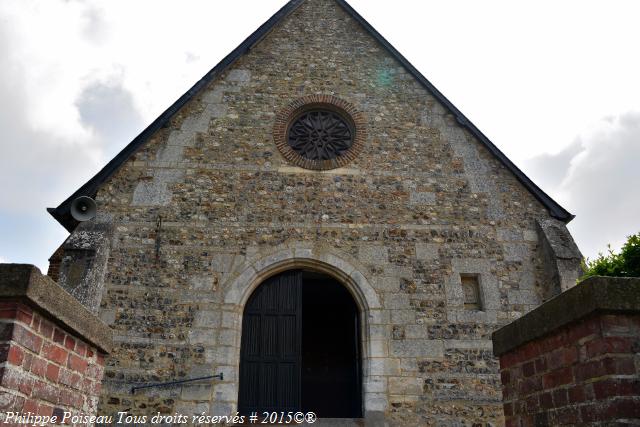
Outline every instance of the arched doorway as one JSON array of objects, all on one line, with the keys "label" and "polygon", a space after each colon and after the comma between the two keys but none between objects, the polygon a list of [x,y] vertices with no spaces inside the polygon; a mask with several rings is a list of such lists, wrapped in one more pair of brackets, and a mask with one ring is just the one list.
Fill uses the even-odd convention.
[{"label": "arched doorway", "polygon": [[290,270],[267,279],[253,292],[244,308],[241,343],[238,410],[242,413],[269,411],[313,411],[321,418],[356,418],[362,416],[362,393],[359,314],[357,306],[349,291],[335,279],[325,274],[304,270]]}]

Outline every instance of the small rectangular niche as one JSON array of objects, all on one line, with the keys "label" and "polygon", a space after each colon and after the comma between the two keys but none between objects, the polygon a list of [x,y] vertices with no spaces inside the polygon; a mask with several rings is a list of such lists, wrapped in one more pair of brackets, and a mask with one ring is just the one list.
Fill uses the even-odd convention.
[{"label": "small rectangular niche", "polygon": [[479,275],[475,274],[461,274],[461,283],[464,295],[464,309],[471,311],[483,311],[482,303],[480,295]]}]

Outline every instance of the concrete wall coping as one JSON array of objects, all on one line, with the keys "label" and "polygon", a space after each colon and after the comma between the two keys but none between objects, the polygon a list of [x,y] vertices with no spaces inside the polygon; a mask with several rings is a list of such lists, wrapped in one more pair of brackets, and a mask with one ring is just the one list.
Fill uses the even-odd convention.
[{"label": "concrete wall coping", "polygon": [[42,310],[42,314],[50,317],[53,321],[66,327],[68,331],[76,334],[105,353],[109,353],[113,347],[112,330],[77,300],[47,276],[43,275],[37,267],[27,264],[0,264],[0,300],[14,300],[23,301],[33,307]]},{"label": "concrete wall coping", "polygon": [[528,342],[542,337],[563,326],[597,312],[622,313],[640,313],[640,278],[619,278],[595,276],[590,278],[553,298],[515,321],[494,332],[492,336],[494,355],[500,356]]}]

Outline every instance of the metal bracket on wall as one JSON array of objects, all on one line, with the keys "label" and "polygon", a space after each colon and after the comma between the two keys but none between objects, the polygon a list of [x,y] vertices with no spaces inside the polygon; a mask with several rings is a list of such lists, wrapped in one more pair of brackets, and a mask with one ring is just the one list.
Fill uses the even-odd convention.
[{"label": "metal bracket on wall", "polygon": [[223,372],[217,375],[200,377],[190,379],[175,381],[161,383],[151,384],[139,386],[135,386],[131,388],[131,394],[135,394],[136,390],[145,389],[149,388],[170,386],[184,383],[210,379],[219,378],[222,382],[223,378]]}]

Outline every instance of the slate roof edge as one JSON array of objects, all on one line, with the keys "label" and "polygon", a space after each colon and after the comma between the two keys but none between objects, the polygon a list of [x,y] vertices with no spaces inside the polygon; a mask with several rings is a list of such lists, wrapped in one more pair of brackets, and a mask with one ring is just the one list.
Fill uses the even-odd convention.
[{"label": "slate roof edge", "polygon": [[[151,135],[161,128],[190,100],[201,90],[256,44],[284,18],[306,0],[291,0],[263,24],[186,92],[145,129],[100,171],[56,208],[48,208],[47,211],[71,233],[78,223],[70,215],[70,204],[76,198],[82,196],[94,197],[100,186],[114,174],[148,139]],[[461,112],[370,24],[344,0],[334,0],[355,20],[399,62],[430,92],[453,114],[460,125],[468,129],[509,171],[548,209],[551,216],[567,223],[575,217],[556,202],[533,182],[512,162]]]}]

